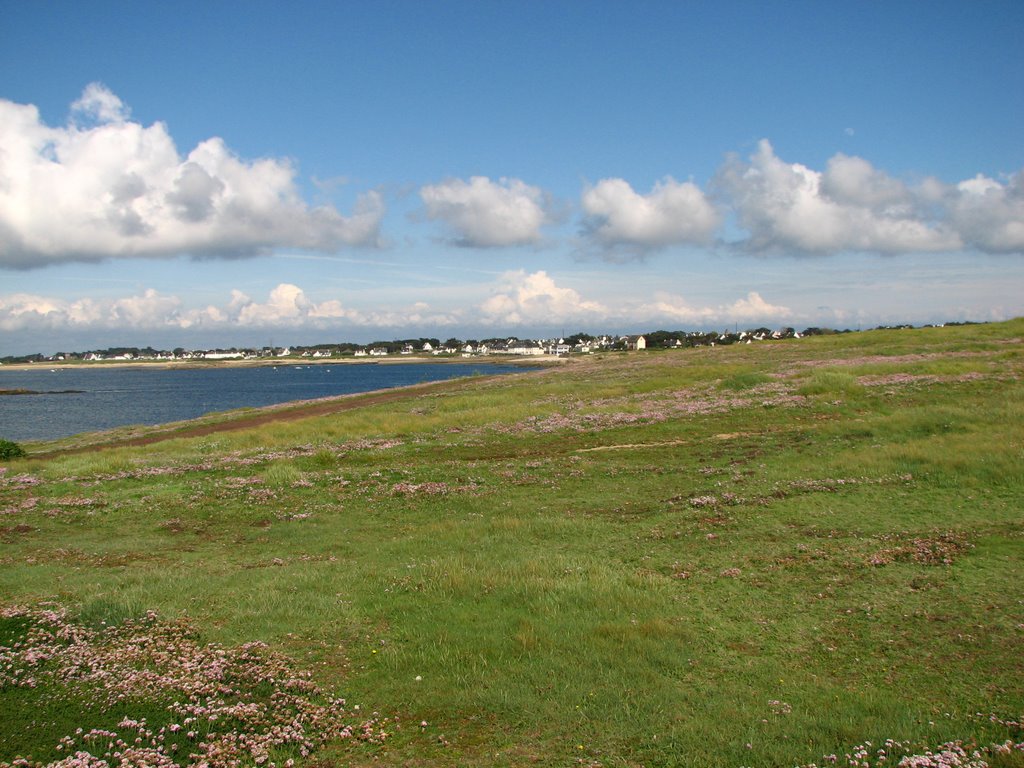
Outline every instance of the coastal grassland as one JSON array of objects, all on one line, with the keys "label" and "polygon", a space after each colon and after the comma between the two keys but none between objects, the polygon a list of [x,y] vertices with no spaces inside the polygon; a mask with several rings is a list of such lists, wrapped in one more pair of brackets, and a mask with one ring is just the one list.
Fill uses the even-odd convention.
[{"label": "coastal grassland", "polygon": [[[1024,596],[1024,321],[992,325],[847,334],[763,344],[601,356],[522,376],[454,382],[417,397],[239,431],[7,463],[0,479],[0,591],[7,606],[62,605],[71,620],[100,633],[152,611],[168,623],[185,619],[201,641],[233,648],[259,640],[311,673],[318,686],[383,719],[366,739],[333,735],[316,744],[318,765],[461,765],[752,766],[804,765],[867,750],[861,764],[879,765],[876,751],[890,738],[889,755],[921,753],[953,740],[984,746],[1024,740]],[[42,675],[34,690],[0,676],[0,713],[25,713],[0,722],[0,759],[58,760],[57,741],[79,727],[116,729],[124,716],[175,725],[160,694],[140,694],[113,712],[56,703],[55,692],[70,689],[63,701],[82,702],[84,682]],[[0,627],[0,645],[29,638],[29,619],[18,613]],[[1024,766],[1021,750],[986,756],[991,765]],[[303,758],[293,750],[270,754],[271,761]]]}]

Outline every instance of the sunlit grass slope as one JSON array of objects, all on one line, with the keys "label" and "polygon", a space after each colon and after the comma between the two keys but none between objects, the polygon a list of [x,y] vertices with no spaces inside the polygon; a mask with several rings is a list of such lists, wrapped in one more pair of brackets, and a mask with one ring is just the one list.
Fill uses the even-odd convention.
[{"label": "sunlit grass slope", "polygon": [[[347,698],[350,713],[377,713],[372,738],[325,738],[313,757],[322,765],[455,765],[760,766],[823,764],[864,748],[863,765],[883,765],[876,752],[921,753],[953,740],[985,747],[1024,737],[1024,328],[1024,321],[981,326],[870,332],[739,346],[598,356],[522,376],[464,380],[424,396],[314,419],[280,422],[255,430],[11,463],[0,477],[0,594],[6,606],[61,605],[81,627],[103,628],[154,611],[167,621],[186,617],[199,642],[234,648],[258,640],[312,674],[320,689]],[[0,759],[58,760],[57,740],[77,728],[113,728],[134,710],[122,701],[115,712],[55,704],[56,678],[28,690],[7,677],[0,691]],[[29,638],[29,619],[9,612],[0,643],[11,647]],[[155,693],[132,704],[152,722],[172,722]],[[1021,750],[985,756],[991,765],[1024,766]],[[286,749],[267,760],[304,759]]]}]

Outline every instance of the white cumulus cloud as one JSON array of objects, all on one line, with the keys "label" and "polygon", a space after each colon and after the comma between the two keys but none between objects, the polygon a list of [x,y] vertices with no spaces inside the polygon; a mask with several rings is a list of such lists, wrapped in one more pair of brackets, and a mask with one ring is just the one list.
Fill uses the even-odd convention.
[{"label": "white cumulus cloud", "polygon": [[512,325],[538,323],[546,324],[572,320],[580,321],[600,319],[607,313],[606,308],[597,302],[586,300],[574,289],[559,287],[544,270],[528,274],[522,269],[505,273],[495,293],[480,305],[479,309],[484,322],[494,325]]},{"label": "white cumulus cloud", "polygon": [[104,85],[93,83],[72,106],[70,123],[54,128],[42,123],[37,108],[0,99],[0,266],[26,268],[77,260],[180,254],[197,256],[246,255],[285,246],[330,251],[346,245],[376,245],[385,205],[375,191],[362,196],[351,216],[344,216],[331,206],[309,207],[298,193],[293,165],[282,159],[241,160],[218,138],[207,139],[182,158],[164,124],[143,125],[130,120],[128,108]]},{"label": "white cumulus cloud", "polygon": [[1016,174],[1005,184],[979,174],[975,178],[961,182],[948,195],[948,205],[952,222],[966,243],[980,250],[993,253],[1024,253],[1024,170]]},{"label": "white cumulus cloud", "polygon": [[746,161],[734,155],[726,160],[709,186],[710,195],[691,182],[680,183],[667,176],[647,194],[640,194],[621,178],[605,179],[582,191],[583,236],[605,248],[639,253],[672,245],[710,243],[714,238],[730,214],[745,232],[733,245],[740,249],[765,253],[829,254],[856,251],[888,255],[973,250],[989,253],[1024,253],[1024,170],[1001,180],[982,175],[952,185],[930,177],[911,183],[893,177],[861,157],[835,154],[821,171],[779,158],[766,138]]},{"label": "white cumulus cloud", "polygon": [[954,250],[963,246],[959,236],[946,222],[932,217],[918,202],[919,194],[860,159],[838,155],[832,158],[824,174],[797,163],[787,163],[776,156],[770,143],[763,139],[748,163],[732,157],[719,172],[716,183],[730,199],[740,224],[750,235],[747,245],[756,250],[790,250],[811,253],[825,253],[851,250],[890,253]]},{"label": "white cumulus cloud", "polygon": [[663,318],[668,321],[695,324],[700,324],[717,319],[715,309],[708,307],[696,307],[687,302],[683,297],[665,292],[658,292],[651,303],[642,306],[636,313],[644,317],[657,318]]},{"label": "white cumulus cloud", "polygon": [[179,326],[181,301],[178,297],[163,295],[152,289],[148,289],[141,295],[112,299],[82,298],[70,301],[28,294],[16,294],[0,297],[0,330],[13,331],[40,329],[104,329],[130,327],[141,329]]},{"label": "white cumulus cloud", "polygon": [[700,307],[691,305],[683,297],[665,292],[657,293],[653,302],[643,305],[635,313],[638,317],[669,320],[697,325],[705,325],[709,323],[754,322],[775,322],[789,317],[793,314],[789,307],[771,304],[763,299],[758,292],[752,292],[730,304]]},{"label": "white cumulus cloud", "polygon": [[723,317],[744,321],[781,319],[788,317],[793,313],[789,308],[768,303],[756,292],[749,292],[745,298],[740,299],[724,308]]},{"label": "white cumulus cloud", "polygon": [[357,313],[344,308],[338,300],[332,300],[316,303],[309,300],[302,289],[293,284],[281,283],[270,292],[267,302],[257,303],[238,291],[233,292],[231,307],[233,312],[237,312],[237,324],[245,326],[303,325],[310,321],[337,320],[344,319],[352,320],[357,318]]},{"label": "white cumulus cloud", "polygon": [[497,182],[482,176],[472,176],[468,182],[461,179],[451,179],[439,184],[423,186],[419,191],[428,219],[444,222],[453,234],[455,243],[462,246],[485,248],[534,244],[541,240],[541,227],[550,221],[550,200],[540,188],[529,185],[518,179],[501,178]]},{"label": "white cumulus cloud", "polygon": [[585,215],[584,226],[585,234],[604,246],[613,247],[622,246],[644,250],[679,244],[697,244],[709,242],[720,224],[720,216],[699,187],[691,182],[677,182],[669,176],[655,185],[649,194],[643,195],[636,192],[627,181],[616,178],[603,180],[585,190],[582,196],[582,207]]},{"label": "white cumulus cloud", "polygon": [[80,98],[71,105],[71,111],[73,116],[81,120],[108,123],[118,123],[127,120],[130,114],[130,110],[120,99],[101,83],[94,82],[87,85]]}]

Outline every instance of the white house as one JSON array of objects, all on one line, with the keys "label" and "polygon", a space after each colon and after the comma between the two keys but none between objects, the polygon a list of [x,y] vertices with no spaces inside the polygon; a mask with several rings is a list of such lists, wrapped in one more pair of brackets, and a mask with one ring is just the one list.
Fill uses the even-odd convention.
[{"label": "white house", "polygon": [[627,349],[632,350],[642,350],[646,349],[646,340],[644,336],[640,335],[641,336],[627,336],[625,340]]},{"label": "white house", "polygon": [[531,343],[527,344],[520,342],[515,342],[507,347],[507,353],[512,355],[529,356],[542,355],[544,352],[543,348],[536,344]]}]

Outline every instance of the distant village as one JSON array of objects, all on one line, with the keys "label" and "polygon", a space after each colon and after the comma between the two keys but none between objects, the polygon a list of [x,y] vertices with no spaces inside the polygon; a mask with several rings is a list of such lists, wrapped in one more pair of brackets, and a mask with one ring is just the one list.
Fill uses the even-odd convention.
[{"label": "distant village", "polygon": [[[593,335],[582,333],[555,339],[522,339],[513,336],[475,340],[425,338],[382,341],[361,345],[347,342],[300,346],[190,350],[179,347],[172,350],[158,350],[153,348],[118,347],[80,352],[60,352],[52,355],[34,354],[0,358],[0,364],[91,362],[246,361],[280,359],[339,360],[343,359],[378,360],[382,358],[407,357],[467,358],[493,355],[525,357],[584,355],[604,351],[630,351],[739,344],[849,332],[813,327],[800,332],[788,327],[776,330],[761,327],[742,331],[655,331],[640,335]],[[912,326],[879,326],[888,329],[913,327]]]}]

